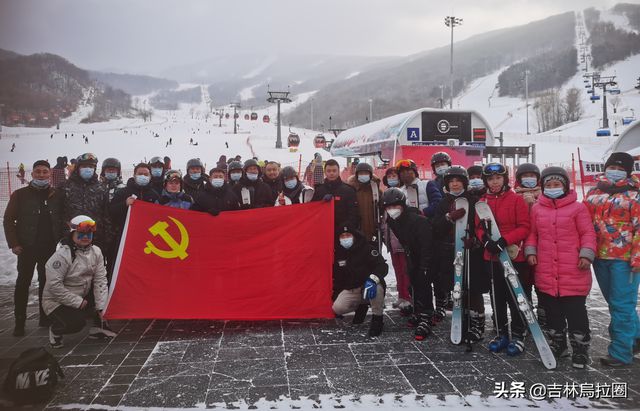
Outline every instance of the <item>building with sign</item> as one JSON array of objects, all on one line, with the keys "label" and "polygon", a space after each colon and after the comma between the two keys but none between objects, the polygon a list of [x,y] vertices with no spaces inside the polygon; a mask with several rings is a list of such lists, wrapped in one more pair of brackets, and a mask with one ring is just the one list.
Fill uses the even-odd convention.
[{"label": "building with sign", "polygon": [[399,114],[343,131],[339,134],[331,147],[331,153],[336,156],[354,157],[359,156],[377,156],[392,163],[401,158],[411,158],[419,164],[430,164],[431,155],[438,151],[447,151],[451,156],[454,164],[469,166],[482,161],[484,147],[494,145],[494,135],[487,121],[477,111],[424,108]]}]

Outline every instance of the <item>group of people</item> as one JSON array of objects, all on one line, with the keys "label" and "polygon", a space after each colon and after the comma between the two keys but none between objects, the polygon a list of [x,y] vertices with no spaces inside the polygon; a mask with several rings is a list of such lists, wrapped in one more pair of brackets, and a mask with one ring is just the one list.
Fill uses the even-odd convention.
[{"label": "group of people", "polygon": [[[447,152],[434,153],[431,164],[435,178],[423,181],[413,160],[400,160],[378,179],[371,165],[360,161],[348,181],[341,181],[339,162],[316,158],[306,174],[316,175],[320,164],[324,178],[311,188],[292,166],[281,168],[279,163],[222,158],[207,172],[200,158],[187,161],[185,174],[168,166],[166,159],[158,156],[135,166],[133,176],[124,183],[119,160],[107,157],[98,169],[98,158],[89,152],[78,157],[69,179],[54,188],[49,162],[41,160],[34,163],[29,185],[13,193],[5,213],[4,226],[8,245],[18,257],[18,277],[15,292],[15,336],[24,335],[28,291],[35,266],[39,274],[40,326],[48,326],[51,346],[62,347],[62,335],[83,329],[87,317],[94,319],[89,336],[105,339],[116,335],[101,318],[128,207],[137,200],[217,215],[221,212],[333,200],[334,218],[333,309],[337,317],[355,311],[353,323],[363,322],[370,306],[372,310],[369,336],[382,334],[388,264],[381,255],[383,244],[390,254],[397,281],[398,299],[392,303],[413,327],[415,340],[423,340],[444,320],[451,305],[456,220],[467,219],[464,247],[468,250],[470,277],[466,292],[468,324],[465,339],[470,344],[483,340],[485,331],[484,294],[490,292],[496,336],[488,343],[490,351],[521,355],[528,330],[513,299],[497,254],[508,251],[530,301],[535,288],[538,318],[558,359],[571,354],[574,367],[585,368],[591,335],[585,301],[591,289],[591,266],[611,311],[609,355],[601,361],[610,367],[631,363],[640,338],[640,324],[635,310],[640,270],[640,181],[632,175],[633,158],[625,153],[612,153],[597,184],[580,203],[564,168],[549,167],[541,171],[532,163],[517,166],[514,188],[510,188],[507,168],[498,162],[466,168],[453,165]],[[474,203],[486,201],[495,216],[496,228],[474,215]],[[455,208],[456,198],[467,198],[469,209]],[[492,236],[492,229],[499,230],[501,237]]]}]

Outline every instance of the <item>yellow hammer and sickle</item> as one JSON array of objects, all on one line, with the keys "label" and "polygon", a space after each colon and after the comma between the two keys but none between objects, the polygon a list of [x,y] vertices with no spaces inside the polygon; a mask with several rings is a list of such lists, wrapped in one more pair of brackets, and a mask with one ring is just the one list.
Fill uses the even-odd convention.
[{"label": "yellow hammer and sickle", "polygon": [[189,256],[186,250],[189,244],[189,238],[188,233],[183,224],[177,220],[169,216],[168,218],[178,227],[181,237],[179,245],[175,240],[166,230],[169,226],[167,222],[163,221],[159,221],[149,228],[149,232],[155,236],[160,236],[171,249],[170,251],[158,249],[151,241],[146,241],[146,246],[144,250],[145,254],[153,254],[166,259],[179,258],[183,260]]}]

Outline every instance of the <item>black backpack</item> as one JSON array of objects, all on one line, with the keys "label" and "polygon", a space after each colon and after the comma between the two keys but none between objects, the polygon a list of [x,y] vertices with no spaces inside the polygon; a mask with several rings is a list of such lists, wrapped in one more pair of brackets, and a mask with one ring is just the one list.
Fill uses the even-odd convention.
[{"label": "black backpack", "polygon": [[36,348],[31,348],[21,353],[19,356],[11,365],[4,383],[4,390],[10,399],[19,404],[33,403],[37,403],[45,401],[51,398],[58,382],[58,377],[64,378],[63,372],[56,358],[44,348],[38,347]]}]

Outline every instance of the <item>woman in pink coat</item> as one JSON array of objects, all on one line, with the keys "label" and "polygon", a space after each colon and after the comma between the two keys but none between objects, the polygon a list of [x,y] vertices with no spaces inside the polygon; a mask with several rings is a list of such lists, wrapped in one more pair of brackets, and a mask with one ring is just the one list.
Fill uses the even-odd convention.
[{"label": "woman in pink coat", "polygon": [[588,210],[584,204],[577,201],[577,194],[569,188],[569,178],[565,169],[560,167],[548,167],[541,174],[543,193],[531,210],[531,231],[525,243],[525,253],[529,264],[536,267],[535,283],[539,298],[547,311],[547,318],[552,350],[557,359],[569,356],[566,332],[567,324],[572,350],[572,365],[576,368],[584,368],[588,361],[588,350],[590,339],[589,322],[585,304],[592,285],[591,264],[595,257],[596,243],[596,236]]}]

